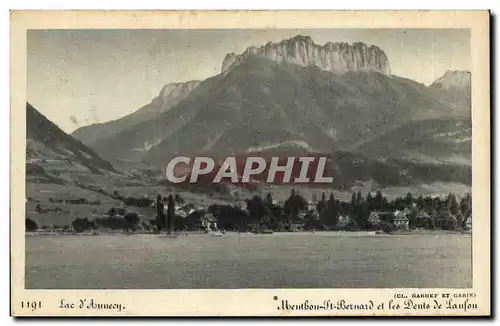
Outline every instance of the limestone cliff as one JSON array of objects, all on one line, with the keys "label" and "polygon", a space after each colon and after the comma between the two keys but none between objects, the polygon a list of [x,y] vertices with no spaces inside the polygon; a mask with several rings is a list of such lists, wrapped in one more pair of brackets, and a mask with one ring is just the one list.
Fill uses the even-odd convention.
[{"label": "limestone cliff", "polygon": [[162,89],[159,94],[158,99],[164,102],[174,101],[176,104],[186,97],[192,91],[202,82],[194,79],[193,81],[174,83],[166,84]]},{"label": "limestone cliff", "polygon": [[223,61],[221,71],[223,73],[245,60],[245,58],[251,55],[256,55],[279,62],[288,62],[303,66],[315,65],[321,69],[339,74],[349,71],[372,70],[381,72],[387,74],[391,74],[390,64],[387,56],[384,51],[374,45],[368,46],[364,43],[358,42],[352,44],[344,43],[335,43],[329,42],[322,46],[314,43],[311,37],[298,35],[290,39],[284,40],[278,43],[274,43],[270,42],[265,45],[258,47],[253,46],[249,47],[241,54],[230,53],[226,55]]}]

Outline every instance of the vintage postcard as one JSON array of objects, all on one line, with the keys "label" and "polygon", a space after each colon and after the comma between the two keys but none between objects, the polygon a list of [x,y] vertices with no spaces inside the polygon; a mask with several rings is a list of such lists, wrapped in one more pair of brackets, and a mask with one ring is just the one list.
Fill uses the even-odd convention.
[{"label": "vintage postcard", "polygon": [[11,20],[11,312],[15,316],[490,316],[490,137],[489,12],[485,11],[88,11],[12,11]]}]

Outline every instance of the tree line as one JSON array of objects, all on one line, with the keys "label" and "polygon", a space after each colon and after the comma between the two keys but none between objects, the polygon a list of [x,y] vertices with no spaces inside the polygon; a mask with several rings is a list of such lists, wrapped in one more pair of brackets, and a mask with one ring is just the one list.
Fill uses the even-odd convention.
[{"label": "tree line", "polygon": [[[308,202],[297,190],[292,190],[290,195],[283,205],[274,204],[271,192],[263,198],[257,194],[246,201],[246,209],[224,205],[211,205],[208,210],[217,218],[220,228],[231,230],[243,230],[270,229],[276,231],[287,231],[292,230],[294,225],[299,224],[304,230],[372,230],[378,228],[392,229],[394,217],[393,212],[397,210],[404,211],[406,208],[409,228],[442,229],[453,230],[463,228],[467,218],[471,213],[471,197],[469,193],[458,201],[454,194],[450,194],[445,198],[424,196],[414,197],[410,192],[404,197],[399,197],[390,201],[379,191],[374,195],[368,193],[365,197],[359,192],[353,192],[350,201],[341,201],[332,194],[328,196],[323,192],[319,201],[313,200],[315,206],[312,210]],[[382,214],[382,219],[379,225],[372,225],[369,220],[370,212],[386,212],[390,214]]]},{"label": "tree line", "polygon": [[[390,201],[379,191],[373,196],[370,192],[364,197],[361,192],[353,192],[350,201],[342,201],[336,198],[333,193],[327,195],[324,191],[319,200],[313,198],[313,207],[297,190],[292,189],[290,195],[282,205],[275,203],[271,192],[265,196],[255,195],[245,201],[246,207],[241,207],[234,205],[210,205],[206,211],[197,211],[185,217],[175,214],[175,205],[186,205],[185,200],[179,195],[169,195],[166,199],[158,195],[156,202],[156,217],[142,222],[136,212],[128,212],[123,208],[111,208],[105,217],[95,219],[79,218],[73,220],[72,227],[77,232],[98,228],[132,230],[140,228],[157,232],[161,230],[173,231],[186,230],[196,230],[201,227],[200,222],[206,212],[215,217],[219,229],[246,231],[259,230],[292,231],[298,226],[304,230],[371,230],[379,228],[390,231],[394,228],[392,212],[406,210],[409,229],[420,228],[454,230],[464,228],[467,217],[471,215],[471,195],[467,194],[458,200],[454,194],[450,194],[444,198],[438,197],[422,196],[414,197],[411,193]],[[389,212],[383,215],[379,225],[370,224],[370,212]],[[31,231],[39,228],[33,220],[26,218],[26,230]],[[165,212],[164,205],[165,201],[167,208]]]}]

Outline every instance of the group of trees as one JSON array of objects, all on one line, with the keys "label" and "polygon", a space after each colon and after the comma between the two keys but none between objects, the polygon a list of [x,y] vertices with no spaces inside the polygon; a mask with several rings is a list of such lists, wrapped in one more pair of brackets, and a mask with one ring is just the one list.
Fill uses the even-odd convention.
[{"label": "group of trees", "polygon": [[[111,207],[107,213],[107,216],[101,217],[91,220],[86,217],[84,218],[78,217],[72,221],[71,226],[75,232],[82,232],[101,228],[102,229],[120,230],[129,231],[134,231],[140,227],[143,229],[155,229],[160,230],[168,226],[166,218],[173,214],[174,210],[173,205],[173,197],[169,195],[169,212],[171,213],[166,215],[161,213],[160,218],[156,218],[152,221],[140,223],[139,215],[135,212],[126,210],[126,208],[120,207],[119,208]],[[26,220],[26,231],[34,231],[40,228],[39,227],[36,222],[28,218]],[[145,200],[139,199],[132,202],[137,206],[150,206],[152,201],[146,198]],[[175,198],[178,203],[183,203],[184,199],[177,195]],[[160,200],[160,205],[156,206],[163,211],[163,206]],[[125,200],[129,200],[131,197],[120,197]],[[37,205],[37,212],[41,211],[39,205]]]},{"label": "group of trees", "polygon": [[[156,205],[157,214],[155,222],[156,222],[156,229],[158,232],[165,228],[169,232],[173,230],[175,210],[175,202],[174,197],[171,193],[167,199],[166,198],[167,204],[167,211],[165,214],[164,206],[164,202],[165,198],[163,198],[159,194],[157,197]],[[183,200],[180,196],[176,196],[177,200],[183,202]]]},{"label": "group of trees", "polygon": [[[380,191],[373,195],[369,192],[365,197],[359,192],[352,193],[351,200],[346,202],[335,198],[333,194],[327,195],[323,191],[320,201],[313,197],[314,208],[310,205],[306,199],[293,189],[288,199],[281,205],[275,204],[271,192],[263,198],[258,195],[246,200],[246,208],[227,205],[209,205],[207,212],[213,215],[216,219],[220,229],[231,230],[243,230],[270,229],[275,231],[292,230],[294,224],[300,225],[303,229],[310,230],[368,230],[374,227],[369,221],[370,213],[374,211],[381,212],[393,212],[397,210],[406,210],[410,228],[446,229],[451,230],[463,227],[467,218],[471,213],[471,198],[470,193],[458,200],[454,194],[449,194],[446,198],[434,197],[414,197],[410,192],[404,197],[399,197],[391,201],[384,197]],[[158,231],[165,229],[170,230],[189,230],[199,226],[199,221],[206,212],[196,212],[185,218],[175,214],[175,204],[180,205],[185,204],[185,200],[179,195],[170,195],[166,199],[159,195],[156,204],[157,213],[155,218],[147,222],[142,222],[142,228]],[[127,212],[125,208],[113,208],[108,211],[107,216],[91,220],[87,218],[77,218],[72,223],[73,229],[77,232],[99,228],[118,230],[136,230],[141,224],[138,214],[134,212]],[[390,231],[393,226],[391,214],[386,214],[378,227]],[[26,231],[32,231],[39,228],[32,219],[26,219]],[[166,200],[167,208],[165,213],[164,204]]]},{"label": "group of trees", "polygon": [[77,218],[72,221],[72,227],[75,232],[82,232],[101,228],[105,229],[118,230],[132,231],[136,230],[139,224],[140,220],[139,215],[135,212],[128,212],[123,209],[117,209],[112,207],[109,211],[107,216],[90,220],[87,218]]},{"label": "group of trees", "polygon": [[94,221],[96,228],[102,228],[116,230],[130,230],[134,231],[137,227],[140,221],[139,215],[135,212],[127,212],[122,215],[110,215],[106,217],[100,218],[96,218]]},{"label": "group of trees", "polygon": [[[343,229],[348,230],[367,230],[375,227],[369,223],[370,212],[390,212],[383,216],[379,227],[389,230],[393,227],[394,210],[406,210],[410,228],[421,227],[431,229],[456,229],[462,227],[471,211],[471,198],[469,193],[458,202],[455,194],[449,194],[446,198],[434,197],[414,197],[411,193],[389,202],[380,191],[373,196],[369,192],[365,198],[360,192],[353,193],[350,202],[341,201],[337,199],[331,193],[327,199],[326,193],[322,193],[320,201],[314,201],[316,206],[312,210],[307,201],[295,190],[293,190],[283,206],[275,205],[270,192],[264,199],[257,195],[246,201],[246,211],[236,207],[216,205],[209,206],[209,210],[218,220],[220,227],[228,230],[266,228],[276,230],[291,230],[293,224],[300,223],[304,229],[331,230]],[[345,218],[346,224],[339,223],[341,216]]]}]

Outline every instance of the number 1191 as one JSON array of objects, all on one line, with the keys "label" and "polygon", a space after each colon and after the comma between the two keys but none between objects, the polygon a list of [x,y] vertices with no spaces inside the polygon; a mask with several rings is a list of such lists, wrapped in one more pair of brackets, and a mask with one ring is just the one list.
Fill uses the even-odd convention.
[{"label": "number 1191", "polygon": [[42,307],[42,302],[40,301],[22,301],[21,304],[21,308],[25,308],[30,309],[33,311],[34,311],[37,309]]}]

